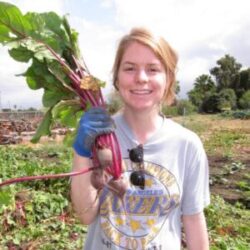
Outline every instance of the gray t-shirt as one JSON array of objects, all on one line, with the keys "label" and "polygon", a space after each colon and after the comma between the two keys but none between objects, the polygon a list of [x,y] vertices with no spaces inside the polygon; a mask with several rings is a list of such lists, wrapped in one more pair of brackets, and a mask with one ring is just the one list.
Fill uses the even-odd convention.
[{"label": "gray t-shirt", "polygon": [[[164,118],[161,128],[143,145],[144,152],[145,184],[145,190],[130,184],[124,196],[123,201],[107,189],[104,189],[100,198],[100,212],[96,219],[89,227],[84,249],[87,250],[116,249],[155,250],[180,250],[181,246],[181,215],[191,215],[201,212],[210,202],[209,192],[208,169],[207,158],[201,142],[198,136],[194,133],[171,120]],[[129,180],[132,170],[137,169],[136,164],[130,161],[128,155],[128,149],[135,148],[138,144],[131,130],[121,114],[117,114],[114,118],[116,126],[116,135],[118,139],[126,168],[123,176]]]}]

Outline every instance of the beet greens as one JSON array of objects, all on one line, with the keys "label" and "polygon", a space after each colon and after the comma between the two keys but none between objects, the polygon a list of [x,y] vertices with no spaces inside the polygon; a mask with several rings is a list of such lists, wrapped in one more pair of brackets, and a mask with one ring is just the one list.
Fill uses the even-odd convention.
[{"label": "beet greens", "polygon": [[[41,13],[28,12],[24,16],[16,6],[5,2],[0,2],[0,43],[5,46],[9,46],[9,55],[16,61],[27,63],[30,65],[23,74],[29,87],[34,90],[43,89],[44,93],[42,99],[43,105],[47,110],[41,123],[32,139],[33,144],[38,142],[41,137],[45,135],[50,136],[52,125],[57,121],[70,129],[65,138],[65,143],[72,144],[76,133],[78,122],[84,111],[93,106],[101,106],[105,108],[105,104],[101,90],[105,83],[91,75],[81,56],[80,50],[78,46],[78,34],[75,30],[71,28],[67,20],[66,16],[60,17],[55,12]],[[112,165],[104,169],[116,179],[120,178],[121,172],[121,155],[119,145],[115,133],[106,135],[102,135],[97,138],[92,150],[94,167],[99,167],[97,152],[98,148],[107,148],[111,150],[113,159]]]}]

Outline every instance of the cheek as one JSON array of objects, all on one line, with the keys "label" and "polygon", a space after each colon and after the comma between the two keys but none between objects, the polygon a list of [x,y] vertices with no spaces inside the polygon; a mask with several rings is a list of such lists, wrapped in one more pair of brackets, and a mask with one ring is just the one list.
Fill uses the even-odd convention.
[{"label": "cheek", "polygon": [[130,86],[131,82],[131,81],[130,77],[127,76],[123,74],[118,74],[117,83],[117,87],[120,89],[124,89],[124,90],[128,88]]},{"label": "cheek", "polygon": [[157,78],[156,85],[157,85],[156,88],[158,88],[159,92],[164,93],[168,90],[168,83],[166,77],[162,77],[158,79]]}]

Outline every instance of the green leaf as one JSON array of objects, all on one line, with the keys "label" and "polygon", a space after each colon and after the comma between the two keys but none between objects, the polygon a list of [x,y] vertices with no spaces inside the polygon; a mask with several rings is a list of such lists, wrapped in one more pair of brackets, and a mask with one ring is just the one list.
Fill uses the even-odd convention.
[{"label": "green leaf", "polygon": [[73,92],[75,92],[73,88],[72,90],[71,83],[68,77],[64,72],[62,69],[62,67],[57,61],[47,62],[48,71],[63,85],[63,86],[67,88]]},{"label": "green leaf", "polygon": [[31,27],[29,23],[23,16],[20,10],[15,6],[9,3],[5,2],[0,2],[0,23],[1,25],[5,25],[11,32],[19,37],[23,37],[31,31]]},{"label": "green leaf", "polygon": [[42,17],[44,21],[47,29],[53,32],[58,35],[61,39],[65,39],[66,38],[64,30],[62,30],[62,21],[61,17],[60,17],[54,12],[50,12],[46,13],[42,13],[41,15],[41,19]]},{"label": "green leaf", "polygon": [[[26,77],[26,81],[28,85],[30,88],[35,90],[43,87],[47,89],[55,90],[55,92],[59,89],[57,88],[62,88],[63,84],[48,70],[48,67],[45,62],[41,62],[35,59],[33,59],[33,63],[23,75],[24,76]],[[62,72],[61,70],[61,75],[63,75]],[[58,74],[60,73],[59,71]]]},{"label": "green leaf", "polygon": [[53,121],[52,116],[52,109],[49,109],[46,113],[35,134],[31,140],[32,143],[37,143],[40,139],[42,136],[46,135],[50,136],[51,134],[51,133],[50,129]]},{"label": "green leaf", "polygon": [[62,55],[65,48],[70,46],[69,40],[66,34],[66,32],[62,24],[62,18],[57,15],[57,14],[53,12],[49,12],[47,13],[42,13],[40,14],[40,18],[44,20],[45,26],[43,32],[40,34],[42,35],[41,40],[51,47],[58,55]]},{"label": "green leaf", "polygon": [[53,108],[52,114],[54,119],[59,119],[61,123],[62,124],[68,127],[75,128],[77,125],[79,121],[79,117],[82,115],[83,111],[79,101],[77,100],[64,100],[60,102]]},{"label": "green leaf", "polygon": [[72,95],[68,91],[60,89],[54,90],[56,89],[45,89],[44,94],[42,100],[44,106],[47,107],[51,107],[53,106],[61,100],[66,99],[71,99]]},{"label": "green leaf", "polygon": [[0,190],[0,206],[6,205],[10,205],[13,201],[12,193],[8,191],[4,191],[4,189],[2,190]]},{"label": "green leaf", "polygon": [[59,119],[65,125],[72,127],[76,127],[76,123],[78,118],[78,112],[81,112],[81,107],[78,102],[68,106],[61,104],[55,110],[56,116],[52,117],[51,111],[55,105],[63,100],[74,100],[78,96],[77,91],[71,86],[71,80],[68,76],[70,69],[75,72],[79,59],[80,51],[77,43],[78,39],[78,34],[75,30],[71,29],[66,17],[59,17],[55,12],[41,13],[28,12],[24,16],[17,7],[11,4],[0,1],[0,43],[6,45],[10,48],[9,53],[14,60],[21,62],[31,62],[31,65],[22,76],[25,76],[27,84],[31,89],[36,90],[42,88],[44,89],[43,100],[43,104],[46,108],[50,108],[32,140],[33,142],[37,142],[43,134],[50,134],[50,126],[53,119]]},{"label": "green leaf", "polygon": [[64,145],[71,147],[72,147],[74,141],[76,136],[77,131],[76,129],[72,131],[68,131],[66,135],[65,136],[63,141]]},{"label": "green leaf", "polygon": [[42,18],[40,13],[31,12],[27,12],[29,13],[26,13],[24,17],[25,17],[28,22],[30,23],[32,31],[33,31],[33,35],[38,37],[39,39],[44,31],[45,26],[45,22],[43,18]]},{"label": "green leaf", "polygon": [[[35,78],[28,76],[26,77],[26,81],[30,89],[35,90],[39,89],[43,87],[42,81],[40,82],[38,82]],[[37,78],[38,80],[40,79],[38,78]]]},{"label": "green leaf", "polygon": [[[45,84],[44,78],[42,77],[38,74],[37,73],[34,66],[34,61],[33,64],[30,68],[29,66],[28,70],[22,75],[26,76],[26,81],[29,87],[30,88],[34,90],[42,88]],[[38,68],[41,70],[42,70],[42,67]]]},{"label": "green leaf", "polygon": [[79,59],[80,57],[80,52],[78,44],[78,33],[72,29],[71,29],[67,19],[65,15],[62,20],[63,24],[64,27],[67,34],[68,35],[72,50],[72,51],[75,56],[75,57]]},{"label": "green leaf", "polygon": [[55,56],[53,55],[45,45],[45,44],[37,42],[36,40],[30,39],[25,39],[27,40],[23,41],[22,45],[28,49],[30,51],[34,52],[34,57],[41,62],[45,61],[44,60],[44,59],[51,60],[56,60]]},{"label": "green leaf", "polygon": [[11,40],[11,37],[9,35],[9,29],[5,26],[0,24],[0,42],[7,42]]},{"label": "green leaf", "polygon": [[32,58],[33,54],[32,52],[21,46],[18,48],[14,48],[10,50],[9,51],[10,56],[16,60],[17,61],[23,62],[27,62]]},{"label": "green leaf", "polygon": [[29,37],[24,39],[14,40],[8,43],[7,45],[12,49],[17,49],[21,47],[25,49],[29,52],[27,53],[32,53],[36,60],[38,60],[43,63],[44,61],[44,59],[49,60],[57,60],[55,57],[48,48],[46,44],[40,41],[40,42]]},{"label": "green leaf", "polygon": [[55,58],[48,49],[44,46],[38,46],[36,49],[36,51],[34,55],[35,58],[42,62],[43,61],[45,60],[43,59],[51,60],[55,60]]}]

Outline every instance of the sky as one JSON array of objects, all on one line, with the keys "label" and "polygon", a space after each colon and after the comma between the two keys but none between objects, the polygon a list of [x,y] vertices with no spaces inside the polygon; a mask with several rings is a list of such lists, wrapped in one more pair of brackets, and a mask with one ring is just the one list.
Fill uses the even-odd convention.
[{"label": "sky", "polygon": [[[79,34],[79,44],[82,55],[92,75],[97,77],[106,82],[106,86],[103,92],[105,99],[112,90],[112,82],[111,72],[114,58],[119,39],[133,27],[140,26],[147,27],[157,34],[163,36],[177,52],[179,58],[177,74],[177,79],[180,83],[180,98],[186,98],[188,91],[192,89],[195,79],[202,74],[209,74],[209,70],[216,66],[216,61],[226,54],[233,56],[244,68],[250,67],[250,38],[249,34],[250,26],[250,0],[244,0],[37,0],[33,1],[27,0],[9,0],[8,2],[16,5],[24,14],[29,11],[36,12],[42,12],[53,11],[60,15],[67,14],[70,24]],[[14,108],[21,109],[33,107],[42,108],[42,90],[32,90],[28,88],[25,78],[17,75],[23,73],[28,68],[28,64],[15,61],[8,55],[8,48],[0,46],[0,108]]]}]

